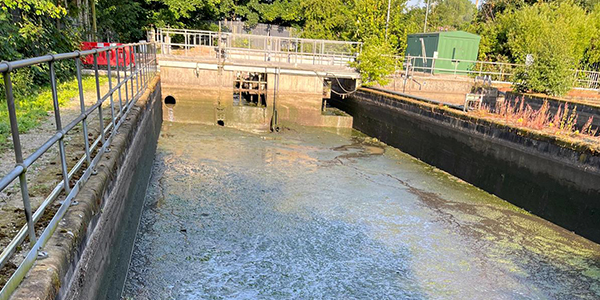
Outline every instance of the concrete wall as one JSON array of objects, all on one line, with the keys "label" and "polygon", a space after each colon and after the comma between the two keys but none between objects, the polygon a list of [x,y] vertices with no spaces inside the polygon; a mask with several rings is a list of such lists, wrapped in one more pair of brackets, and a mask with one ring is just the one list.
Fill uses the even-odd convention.
[{"label": "concrete wall", "polygon": [[465,76],[443,75],[418,75],[418,73],[411,76],[415,81],[408,79],[405,86],[404,78],[398,75],[390,76],[390,80],[388,84],[384,86],[379,86],[385,89],[402,92],[409,94],[434,100],[454,104],[464,104],[466,94],[472,91],[474,83],[473,79]]},{"label": "concrete wall", "polygon": [[433,165],[531,212],[596,242],[600,241],[600,152],[583,145],[571,144],[523,130],[516,129],[470,116],[464,113],[362,88],[347,99],[333,98],[331,103],[354,117],[354,128],[379,139],[429,164]]},{"label": "concrete wall", "polygon": [[[203,70],[198,70],[190,68],[172,67],[161,66],[161,73],[162,83],[165,87],[184,88],[188,89],[193,88],[218,89],[233,89],[235,75],[233,71]],[[282,93],[299,93],[316,94],[321,95],[323,91],[323,79],[317,76],[292,75],[288,74],[281,74],[279,82],[279,91]],[[273,91],[275,74],[267,74],[268,90]]]},{"label": "concrete wall", "polygon": [[161,102],[161,86],[158,76],[149,89],[136,103],[111,144],[111,151],[105,154],[98,166],[98,173],[90,178],[75,199],[79,204],[70,208],[44,250],[49,253],[49,257],[43,260],[38,260],[21,285],[13,295],[11,299],[120,299],[121,287],[124,281],[135,236],[162,121]]},{"label": "concrete wall", "polygon": [[227,89],[233,89],[234,75],[232,71],[204,70],[199,70],[188,68],[165,67],[161,67],[161,82],[163,86],[168,87],[195,88],[208,88],[219,89],[219,87]]},{"label": "concrete wall", "polygon": [[[170,95],[176,98],[176,105],[172,107],[164,107],[164,120],[179,122],[205,124],[217,124],[217,120],[223,120],[225,126],[252,131],[264,131],[269,130],[273,111],[274,85],[275,74],[267,74],[267,107],[250,107],[233,105],[233,93],[234,75],[232,71],[201,70],[173,67],[161,67],[161,78],[163,86],[163,97]],[[352,126],[352,118],[348,116],[325,115],[321,112],[323,88],[323,79],[315,75],[311,76],[280,74],[279,87],[276,101],[279,120],[283,126],[286,122],[307,126],[333,127],[348,128]]]}]

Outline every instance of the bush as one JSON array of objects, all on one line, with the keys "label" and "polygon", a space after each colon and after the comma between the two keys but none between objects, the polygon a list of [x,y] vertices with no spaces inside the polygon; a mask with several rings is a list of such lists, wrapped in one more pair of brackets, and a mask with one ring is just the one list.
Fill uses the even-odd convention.
[{"label": "bush", "polygon": [[512,11],[502,16],[498,31],[507,37],[507,48],[515,63],[525,64],[527,55],[532,55],[534,61],[530,66],[518,68],[515,73],[514,81],[518,90],[540,92],[552,95],[561,95],[567,92],[572,85],[574,78],[573,70],[578,68],[591,39],[595,28],[590,16],[580,7],[570,2],[539,3]]},{"label": "bush", "polygon": [[376,38],[371,38],[364,43],[362,51],[353,66],[359,70],[364,84],[367,85],[371,85],[377,83],[381,85],[385,85],[389,82],[388,75],[392,74],[395,70],[394,50],[387,41]]}]

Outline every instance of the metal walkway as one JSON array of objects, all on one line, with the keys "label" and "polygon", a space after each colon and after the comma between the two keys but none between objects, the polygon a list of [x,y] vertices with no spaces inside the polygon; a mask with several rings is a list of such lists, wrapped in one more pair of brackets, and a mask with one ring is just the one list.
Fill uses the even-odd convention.
[{"label": "metal walkway", "polygon": [[150,39],[157,42],[160,48],[159,61],[160,66],[191,68],[201,70],[215,70],[221,67],[225,70],[274,73],[277,68],[284,74],[330,76],[341,78],[359,78],[359,74],[351,65],[355,62],[362,47],[362,43],[352,42],[308,39],[227,33],[209,31],[178,29],[167,29],[161,28],[149,33]]}]

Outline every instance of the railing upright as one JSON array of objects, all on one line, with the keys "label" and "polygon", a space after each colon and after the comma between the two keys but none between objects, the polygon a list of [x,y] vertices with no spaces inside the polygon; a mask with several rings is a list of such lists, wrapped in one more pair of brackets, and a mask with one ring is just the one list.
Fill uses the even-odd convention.
[{"label": "railing upright", "polygon": [[111,118],[112,128],[116,128],[115,125],[115,118],[114,103],[113,99],[112,86],[111,57],[111,50],[108,50],[106,56],[107,54],[107,69],[108,85],[110,93],[110,100]]},{"label": "railing upright", "polygon": [[91,162],[90,149],[88,135],[87,119],[87,115],[85,115],[86,108],[85,107],[85,101],[82,82],[81,69],[81,60],[79,56],[74,58],[76,63],[76,75],[78,84],[78,88],[80,104],[80,111],[83,116],[82,123],[83,139],[85,151],[87,166],[91,166]]},{"label": "railing upright", "polygon": [[135,75],[134,70],[133,51],[133,47],[130,47],[130,50],[128,56],[130,60],[129,64],[130,68],[130,77],[132,80],[131,85],[130,83],[131,89],[131,98],[133,99],[135,97],[136,93],[134,93],[134,85],[133,78]]},{"label": "railing upright", "polygon": [[123,108],[122,98],[121,93],[121,87],[120,68],[119,50],[117,47],[115,50],[116,71],[117,77],[117,82],[118,90],[117,88],[118,93],[119,103],[119,113],[122,114]]},{"label": "railing upright", "polygon": [[127,64],[126,53],[126,48],[121,48],[123,49],[122,53],[123,67],[123,75],[125,95],[125,105],[126,107],[129,100],[128,91],[127,69],[126,64]]},{"label": "railing upright", "polygon": [[104,144],[105,142],[104,124],[102,108],[102,101],[100,87],[99,79],[98,58],[98,53],[97,51],[93,54],[94,64],[94,69],[95,79],[97,98],[98,109],[99,121],[101,140],[101,144]]},{"label": "railing upright", "polygon": [[23,158],[19,132],[17,120],[13,89],[10,73],[10,67],[4,74],[4,80],[7,103],[11,128],[11,132],[15,155],[16,165],[21,166],[22,170],[19,176],[20,187],[26,220],[28,228],[30,243],[30,247],[33,247],[36,242],[36,236],[33,221],[27,182],[26,175],[26,169],[23,165]]},{"label": "railing upright", "polygon": [[59,153],[61,161],[61,167],[64,184],[63,183],[63,187],[66,196],[70,192],[70,188],[66,158],[64,139],[65,133],[62,132],[62,126],[57,89],[55,69],[53,60],[49,62],[50,78],[54,111],[55,123],[56,127],[56,131],[62,133],[59,139]]}]

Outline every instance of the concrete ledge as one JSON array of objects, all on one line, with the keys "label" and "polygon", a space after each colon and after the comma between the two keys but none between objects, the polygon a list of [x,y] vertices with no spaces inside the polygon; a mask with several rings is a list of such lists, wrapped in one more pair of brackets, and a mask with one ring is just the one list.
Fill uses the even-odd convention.
[{"label": "concrete ledge", "polygon": [[362,89],[345,99],[333,98],[330,103],[354,116],[354,128],[379,139],[403,151],[538,215],[594,241],[600,242],[600,224],[597,220],[600,212],[600,153],[597,146],[583,143],[573,143],[557,138],[475,117],[443,107],[368,89]]},{"label": "concrete ledge", "polygon": [[111,251],[112,241],[120,229],[121,220],[125,213],[124,209],[126,202],[132,202],[130,184],[143,184],[144,178],[135,172],[135,168],[144,169],[136,164],[145,154],[153,157],[161,121],[161,94],[160,77],[156,76],[149,88],[140,98],[130,112],[111,144],[111,152],[104,155],[97,168],[98,173],[89,179],[75,199],[80,204],[70,208],[44,249],[50,255],[46,259],[37,261],[11,299],[96,299],[99,295],[99,287],[114,253]]}]

